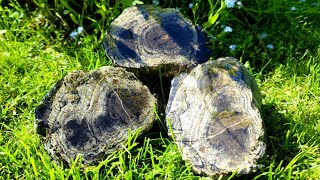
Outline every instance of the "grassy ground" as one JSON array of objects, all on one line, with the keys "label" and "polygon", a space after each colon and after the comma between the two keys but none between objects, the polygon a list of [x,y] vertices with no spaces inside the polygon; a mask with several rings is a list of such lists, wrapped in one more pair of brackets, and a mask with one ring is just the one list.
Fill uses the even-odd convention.
[{"label": "grassy ground", "polygon": [[[182,160],[176,145],[166,136],[165,132],[154,132],[138,139],[134,134],[124,148],[109,156],[98,165],[81,169],[78,162],[82,159],[76,159],[71,167],[52,162],[33,129],[34,110],[54,83],[71,71],[77,69],[89,70],[110,64],[100,45],[107,26],[125,7],[141,1],[86,1],[78,6],[73,0],[58,0],[51,4],[43,0],[35,0],[27,3],[15,1],[4,2],[0,1],[0,147],[0,179],[165,179],[198,179],[202,177],[193,174],[190,165]],[[235,5],[232,9],[219,2],[201,1],[186,2],[182,1],[160,1],[160,6],[177,8],[194,22],[205,27],[208,37],[208,44],[213,52],[212,59],[225,56],[233,56],[241,60],[255,76],[263,95],[262,115],[265,123],[267,150],[266,156],[261,163],[265,166],[250,174],[237,177],[230,174],[222,178],[255,179],[316,179],[320,177],[320,103],[320,1],[299,1],[257,0],[255,1],[242,1],[243,6]],[[79,26],[84,26],[84,31],[73,39],[68,35]],[[231,27],[233,32],[225,32],[227,26]],[[151,4],[151,0],[144,3]],[[162,121],[160,116],[158,122]]]}]

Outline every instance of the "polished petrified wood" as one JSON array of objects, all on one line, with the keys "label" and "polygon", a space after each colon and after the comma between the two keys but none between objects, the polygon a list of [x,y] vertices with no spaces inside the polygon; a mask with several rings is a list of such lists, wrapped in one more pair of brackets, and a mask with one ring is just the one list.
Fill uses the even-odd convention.
[{"label": "polished petrified wood", "polygon": [[191,163],[195,172],[201,174],[205,174],[211,176],[238,171],[238,173],[248,173],[253,169],[258,167],[257,160],[264,155],[265,150],[263,123],[260,114],[259,109],[261,105],[261,97],[260,92],[254,78],[239,61],[233,58],[220,58],[220,59],[212,61],[199,65],[188,74],[182,74],[173,79],[172,84],[169,101],[166,110],[168,128],[173,130],[168,132],[173,134],[176,142],[182,151],[183,158]]},{"label": "polished petrified wood", "polygon": [[125,143],[127,139],[129,128],[133,134],[139,128],[141,133],[146,131],[152,126],[155,116],[153,111],[156,104],[156,100],[147,87],[140,82],[133,74],[126,71],[122,68],[105,67],[89,72],[79,71],[74,71],[70,73],[62,80],[57,83],[46,96],[42,103],[35,109],[35,127],[37,132],[45,137],[45,147],[52,156],[56,159],[62,158],[69,163],[79,154],[83,154],[83,163],[86,164],[101,159],[103,155],[111,153]]},{"label": "polished petrified wood", "polygon": [[189,66],[207,61],[211,53],[206,46],[206,35],[199,27],[195,26],[179,12],[172,8],[163,9],[159,7],[148,5],[142,6],[133,6],[126,9],[111,23],[106,33],[103,45],[106,53],[114,63],[115,65],[124,67],[137,73],[148,72],[154,70],[158,73],[158,69],[162,68],[164,74],[168,75],[183,71]]}]

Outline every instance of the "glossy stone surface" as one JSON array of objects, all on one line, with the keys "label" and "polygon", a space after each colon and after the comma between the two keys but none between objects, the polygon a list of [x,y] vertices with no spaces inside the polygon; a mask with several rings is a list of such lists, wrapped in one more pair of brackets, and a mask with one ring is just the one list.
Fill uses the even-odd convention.
[{"label": "glossy stone surface", "polygon": [[263,140],[264,133],[263,124],[260,114],[259,109],[261,105],[261,97],[260,92],[254,78],[239,61],[233,58],[220,58],[220,59],[212,61],[199,65],[188,74],[182,74],[173,79],[171,88],[169,101],[166,110],[167,121],[168,129],[171,125],[177,145],[181,148],[183,157],[193,165],[193,170],[197,173],[212,176],[229,173],[236,171],[239,173],[247,173],[258,167],[257,160],[263,156],[265,151],[265,144]]},{"label": "glossy stone surface", "polygon": [[159,7],[148,5],[142,6],[133,6],[126,9],[111,23],[106,33],[103,45],[106,53],[113,61],[115,65],[128,68],[137,71],[148,71],[162,68],[165,74],[172,74],[185,70],[188,66],[204,62],[208,60],[211,53],[206,46],[206,38],[205,34],[200,28],[195,26],[179,12],[172,8],[162,9]]},{"label": "glossy stone surface", "polygon": [[151,127],[156,116],[153,111],[156,104],[156,100],[147,87],[140,82],[133,74],[126,71],[122,68],[106,67],[101,68],[90,72],[78,71],[74,71],[70,73],[62,80],[57,83],[46,96],[42,103],[35,109],[35,127],[37,132],[45,138],[45,147],[54,159],[63,159],[69,163],[79,154],[83,154],[83,163],[86,164],[99,160],[105,155],[113,152],[126,142],[129,128],[133,134],[139,128],[143,133]]}]

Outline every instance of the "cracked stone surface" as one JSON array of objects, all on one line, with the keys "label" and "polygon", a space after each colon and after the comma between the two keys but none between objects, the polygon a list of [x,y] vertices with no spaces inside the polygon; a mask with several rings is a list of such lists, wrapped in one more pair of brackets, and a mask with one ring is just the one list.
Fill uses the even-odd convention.
[{"label": "cracked stone surface", "polygon": [[257,161],[264,155],[266,146],[263,140],[264,135],[263,122],[260,115],[259,109],[261,105],[261,95],[254,77],[247,71],[243,64],[234,58],[221,58],[216,60],[207,62],[196,67],[188,74],[184,73],[176,77],[172,80],[172,85],[168,104],[166,110],[167,126],[172,129],[176,143],[182,151],[183,158],[192,164],[194,172],[211,176],[229,173],[236,171],[241,174],[248,173],[252,170],[259,167]]},{"label": "cracked stone surface", "polygon": [[83,154],[83,164],[87,164],[99,160],[105,155],[113,152],[127,141],[128,129],[131,129],[131,134],[141,128],[140,134],[146,131],[152,126],[155,116],[153,111],[156,104],[156,100],[147,87],[140,82],[133,74],[126,71],[122,68],[108,67],[103,67],[90,72],[78,71],[74,71],[70,73],[56,84],[45,97],[43,101],[35,110],[35,129],[40,135],[44,136],[45,146],[46,149],[54,159],[63,159],[69,163],[79,154]]},{"label": "cracked stone surface", "polygon": [[194,26],[190,20],[186,18],[179,12],[172,8],[167,8],[163,9],[157,6],[145,5],[133,6],[125,9],[110,25],[105,35],[105,40],[103,44],[106,53],[113,61],[115,65],[127,68],[134,72],[139,72],[162,69],[165,74],[172,74],[181,72],[191,65],[201,63],[207,61],[211,53],[206,46],[206,35],[198,26]]}]

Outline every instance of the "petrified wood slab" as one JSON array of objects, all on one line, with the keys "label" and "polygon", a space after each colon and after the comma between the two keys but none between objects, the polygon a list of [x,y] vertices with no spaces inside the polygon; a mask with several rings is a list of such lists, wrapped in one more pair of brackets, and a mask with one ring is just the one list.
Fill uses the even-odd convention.
[{"label": "petrified wood slab", "polygon": [[188,74],[183,74],[173,79],[172,84],[169,101],[166,109],[166,113],[169,127],[171,122],[172,128],[177,145],[182,149],[183,158],[191,163],[195,172],[199,174],[205,174],[209,176],[230,173],[236,171],[239,173],[247,173],[258,166],[256,161],[265,154],[265,143],[261,140],[264,135],[263,124],[259,111],[261,104],[261,97],[260,92],[254,78],[239,61],[233,58],[220,58],[220,59],[212,61],[199,65]]},{"label": "petrified wood slab", "polygon": [[111,23],[105,35],[105,40],[103,44],[106,53],[113,61],[115,65],[124,67],[136,73],[153,71],[162,68],[164,75],[182,71],[190,65],[204,62],[208,60],[210,53],[206,46],[206,37],[204,32],[200,28],[195,26],[179,12],[172,8],[162,9],[155,6],[148,5],[144,6],[133,6],[126,9]]},{"label": "petrified wood slab", "polygon": [[78,71],[74,71],[69,74],[62,80],[57,83],[46,96],[42,104],[37,107],[35,111],[35,127],[38,133],[45,136],[45,147],[54,159],[63,159],[69,163],[73,159],[79,154],[83,154],[83,164],[87,164],[100,159],[103,155],[111,153],[126,142],[129,128],[133,134],[139,127],[143,133],[151,127],[155,118],[153,110],[156,104],[156,100],[147,87],[140,82],[133,74],[126,71],[122,68],[106,67],[101,68],[90,72]]}]

